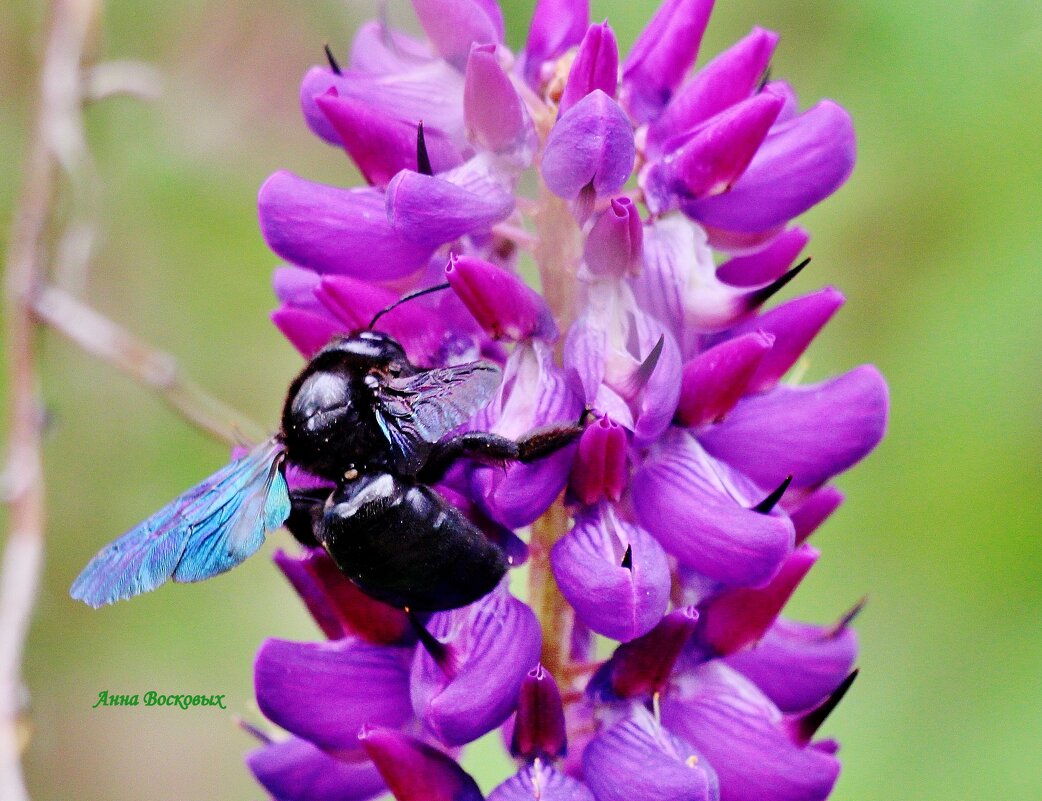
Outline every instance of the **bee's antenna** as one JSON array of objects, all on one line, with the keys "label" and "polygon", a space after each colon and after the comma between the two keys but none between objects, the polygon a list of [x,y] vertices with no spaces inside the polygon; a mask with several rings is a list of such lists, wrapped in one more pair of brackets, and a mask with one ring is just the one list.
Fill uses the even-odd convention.
[{"label": "bee's antenna", "polygon": [[447,289],[451,286],[447,283],[440,284],[420,289],[405,295],[393,303],[377,312],[366,329],[372,330],[379,318],[404,303],[418,297]]}]

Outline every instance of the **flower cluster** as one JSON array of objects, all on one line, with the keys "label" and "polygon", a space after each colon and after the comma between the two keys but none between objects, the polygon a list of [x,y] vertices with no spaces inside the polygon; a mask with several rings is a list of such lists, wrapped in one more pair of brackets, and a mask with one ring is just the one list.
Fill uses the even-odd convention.
[{"label": "flower cluster", "polygon": [[[514,597],[507,582],[471,606],[420,618],[369,599],[344,577],[321,549],[275,559],[329,640],[318,644],[268,640],[256,659],[256,696],[263,713],[291,736],[267,740],[248,763],[268,792],[280,801],[368,799],[389,791],[400,801],[471,801],[482,793],[456,761],[463,746],[500,726],[518,771],[490,793],[490,801],[667,801],[821,801],[838,778],[837,742],[812,738],[850,685],[857,647],[850,614],[828,627],[780,619],[781,609],[819,556],[806,540],[843,500],[829,481],[864,457],[884,435],[888,403],[885,382],[870,365],[814,386],[781,382],[845,299],[829,287],[763,310],[769,300],[800,273],[807,234],[789,222],[840,187],[854,166],[854,134],[847,112],[828,100],[801,112],[790,85],[767,77],[778,35],[759,28],[691,74],[713,0],[666,0],[624,59],[609,23],[590,24],[587,0],[539,0],[524,50],[514,55],[503,44],[503,19],[495,0],[411,0],[427,39],[421,41],[376,21],[362,26],[346,63],[313,68],[303,79],[300,102],[312,132],[347,152],[369,185],[351,189],[321,185],[282,171],[267,179],[258,196],[262,231],[271,249],[288,263],[275,274],[276,325],[307,358],[338,334],[357,330],[404,292],[448,282],[450,289],[405,303],[381,317],[379,327],[401,342],[413,363],[433,368],[486,358],[504,366],[500,390],[465,427],[515,438],[550,424],[588,420],[578,442],[532,464],[497,466],[462,460],[436,488],[503,548],[514,566],[528,561],[529,605]],[[541,292],[521,279],[534,263]]]}]

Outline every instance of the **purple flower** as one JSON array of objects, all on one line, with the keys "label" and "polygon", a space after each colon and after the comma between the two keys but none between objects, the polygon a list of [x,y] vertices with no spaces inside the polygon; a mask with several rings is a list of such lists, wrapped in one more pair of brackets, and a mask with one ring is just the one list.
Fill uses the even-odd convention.
[{"label": "purple flower", "polygon": [[[848,113],[827,99],[801,112],[792,87],[765,77],[780,36],[760,27],[694,72],[712,0],[666,0],[626,55],[607,21],[591,25],[588,0],[538,0],[524,50],[511,54],[496,0],[413,0],[422,40],[371,21],[357,35],[344,67],[314,67],[301,82],[301,110],[315,135],[344,149],[369,186],[337,189],[281,171],[264,183],[259,198],[261,230],[284,265],[276,269],[274,323],[307,359],[338,334],[357,332],[406,293],[425,292],[379,317],[374,326],[397,340],[417,368],[436,368],[485,359],[500,365],[503,379],[491,398],[453,433],[487,432],[516,444],[515,460],[480,453],[453,461],[432,487],[503,551],[510,566],[527,563],[528,593],[510,578],[470,606],[429,615],[391,607],[365,596],[320,548],[275,558],[328,641],[305,644],[269,639],[256,655],[255,676],[259,709],[291,738],[266,741],[247,762],[274,799],[362,800],[390,791],[398,800],[479,801],[482,793],[459,763],[463,747],[499,726],[515,766],[488,795],[489,801],[825,801],[839,774],[836,743],[815,734],[853,682],[857,652],[852,612],[830,627],[786,620],[782,609],[820,556],[806,540],[844,500],[829,481],[864,458],[884,436],[888,411],[887,384],[871,365],[813,385],[788,376],[845,299],[837,289],[809,287],[783,304],[772,301],[778,290],[815,274],[802,254],[810,236],[791,221],[842,186],[854,164],[854,133]],[[554,431],[583,429],[567,448],[540,450]],[[319,491],[330,485],[291,469],[290,485]],[[593,633],[616,641],[607,659],[595,655]]]}]

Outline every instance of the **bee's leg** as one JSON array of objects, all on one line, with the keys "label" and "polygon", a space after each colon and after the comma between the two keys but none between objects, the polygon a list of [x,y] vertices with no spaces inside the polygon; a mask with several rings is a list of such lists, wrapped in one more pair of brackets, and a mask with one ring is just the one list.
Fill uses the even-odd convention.
[{"label": "bee's leg", "polygon": [[419,481],[429,484],[438,482],[458,458],[469,458],[487,464],[502,464],[513,462],[528,463],[549,455],[573,442],[582,433],[582,424],[556,424],[535,430],[515,441],[489,432],[466,432],[442,441],[435,447],[418,476]]},{"label": "bee's leg", "polygon": [[291,512],[284,525],[295,538],[303,545],[310,547],[320,547],[315,534],[315,525],[322,516],[325,504],[330,495],[331,488],[315,488],[313,489],[294,490],[290,492],[291,506]]}]

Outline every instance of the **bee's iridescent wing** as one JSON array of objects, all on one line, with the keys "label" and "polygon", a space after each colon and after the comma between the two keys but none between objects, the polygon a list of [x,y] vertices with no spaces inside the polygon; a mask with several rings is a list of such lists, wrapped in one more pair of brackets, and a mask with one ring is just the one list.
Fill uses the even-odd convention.
[{"label": "bee's iridescent wing", "polygon": [[479,361],[457,366],[427,370],[411,376],[388,379],[374,387],[377,422],[393,448],[401,471],[413,475],[422,467],[434,443],[466,421],[489,402],[499,385],[501,373],[498,367],[488,362]]},{"label": "bee's iridescent wing", "polygon": [[287,485],[278,467],[283,446],[275,440],[268,440],[183,494],[99,552],[76,579],[70,591],[72,597],[97,607],[153,590],[170,579],[180,582],[200,581],[230,570],[255,552],[263,543],[266,532],[277,529],[289,517],[290,503]]}]

